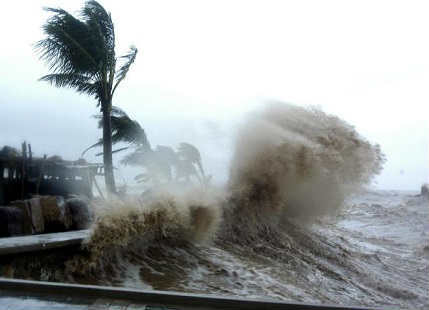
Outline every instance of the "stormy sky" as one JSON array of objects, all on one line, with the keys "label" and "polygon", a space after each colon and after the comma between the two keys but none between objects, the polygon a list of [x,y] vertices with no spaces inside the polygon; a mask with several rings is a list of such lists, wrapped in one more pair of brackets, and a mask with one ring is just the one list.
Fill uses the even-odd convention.
[{"label": "stormy sky", "polygon": [[[115,25],[118,55],[124,53],[132,43],[140,50],[135,64],[115,95],[114,102],[143,125],[152,145],[176,145],[183,141],[193,143],[200,149],[206,169],[220,181],[226,179],[234,129],[248,112],[268,100],[278,100],[301,105],[315,105],[346,120],[373,143],[379,143],[388,160],[383,173],[376,179],[376,186],[385,189],[418,189],[422,183],[429,181],[429,18],[429,3],[424,1],[132,1],[102,0],[101,4],[111,12]],[[2,42],[0,50],[0,146],[5,144],[17,146],[24,140],[30,142],[36,155],[57,154],[68,159],[77,159],[82,151],[102,135],[91,115],[98,113],[94,99],[67,89],[57,89],[36,79],[49,72],[33,50],[34,43],[43,38],[41,27],[49,15],[42,7],[60,7],[74,13],[83,5],[84,1],[30,0],[18,2],[8,1],[2,4],[0,15]],[[134,175],[132,170],[119,166],[118,180]],[[101,161],[94,151],[85,158],[92,161]]]}]

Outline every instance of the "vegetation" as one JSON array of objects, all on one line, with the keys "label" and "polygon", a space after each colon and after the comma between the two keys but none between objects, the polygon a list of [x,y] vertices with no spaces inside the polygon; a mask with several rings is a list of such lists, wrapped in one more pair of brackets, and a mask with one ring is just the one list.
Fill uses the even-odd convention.
[{"label": "vegetation", "polygon": [[165,182],[176,181],[184,181],[189,182],[194,178],[203,185],[207,184],[211,178],[205,176],[200,154],[197,148],[191,144],[187,143],[181,143],[176,151],[172,148],[168,146],[162,146],[158,145],[154,150],[147,148],[139,147],[132,153],[125,156],[121,162],[127,165],[139,166],[144,168],[145,172],[138,175],[134,178],[139,182],[151,182],[155,185]]},{"label": "vegetation", "polygon": [[[132,120],[125,111],[117,107],[113,106],[111,115],[112,133],[112,144],[123,143],[127,143],[128,145],[113,151],[115,153],[134,148],[133,152],[125,156],[121,162],[123,164],[143,167],[146,172],[136,176],[137,182],[151,182],[155,185],[165,182],[185,180],[187,183],[194,179],[205,185],[210,180],[205,175],[199,150],[191,144],[183,142],[179,144],[176,152],[172,147],[159,145],[152,150],[144,130],[136,120]],[[100,140],[83,151],[82,156],[90,149],[103,145],[103,139]],[[102,115],[96,115],[95,118],[99,119],[99,127],[102,127]],[[96,155],[101,155],[101,152]]]},{"label": "vegetation", "polygon": [[[111,112],[112,143],[112,144],[123,143],[128,143],[128,146],[112,151],[114,153],[122,151],[128,149],[133,146],[139,148],[151,148],[145,132],[141,125],[137,121],[133,120],[121,109],[117,107],[113,106]],[[83,157],[87,151],[95,147],[102,146],[104,142],[101,137],[98,142],[85,149],[81,156]],[[99,128],[103,128],[103,118],[101,114],[99,115],[95,115],[94,117],[99,120],[98,124]],[[100,155],[104,153],[100,153],[96,155]]]},{"label": "vegetation", "polygon": [[41,58],[47,62],[51,73],[40,78],[40,80],[48,82],[57,87],[68,87],[73,88],[78,92],[92,96],[97,100],[102,116],[103,138],[102,138],[106,188],[110,192],[116,192],[112,160],[112,127],[111,123],[112,99],[115,92],[120,83],[124,80],[137,55],[136,47],[131,47],[129,52],[124,56],[117,58],[115,52],[115,37],[114,26],[110,15],[97,1],[87,1],[81,11],[79,19],[62,9],[50,8],[45,9],[54,14],[43,27],[46,38],[36,43],[36,49],[39,53]]}]

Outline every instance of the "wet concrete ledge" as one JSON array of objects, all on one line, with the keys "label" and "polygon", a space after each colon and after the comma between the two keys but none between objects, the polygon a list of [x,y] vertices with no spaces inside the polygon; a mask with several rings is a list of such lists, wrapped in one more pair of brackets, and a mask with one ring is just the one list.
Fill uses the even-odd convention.
[{"label": "wet concrete ledge", "polygon": [[12,237],[0,238],[0,256],[30,252],[36,252],[46,250],[61,248],[79,245],[89,236],[90,230],[80,230],[78,231],[72,231],[57,233]]},{"label": "wet concrete ledge", "polygon": [[[374,308],[305,304],[301,303],[290,303],[278,301],[261,299],[259,300],[205,295],[189,294],[173,292],[140,290],[123,288],[44,282],[0,278],[0,301],[4,305],[8,303],[12,306],[19,305],[20,299],[28,308],[33,310],[31,300],[34,300],[34,306],[40,305],[44,308],[47,302],[52,309],[152,309],[262,309],[307,310],[325,310],[329,309],[338,310],[373,310],[382,308]],[[389,307],[390,310],[396,307]]]}]

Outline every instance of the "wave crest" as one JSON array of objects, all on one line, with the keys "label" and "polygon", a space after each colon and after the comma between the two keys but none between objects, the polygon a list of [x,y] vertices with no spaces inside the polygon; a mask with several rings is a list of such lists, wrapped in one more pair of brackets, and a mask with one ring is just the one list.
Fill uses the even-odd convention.
[{"label": "wave crest", "polygon": [[277,102],[269,104],[266,108],[252,114],[238,132],[234,153],[230,168],[229,189],[234,208],[241,209],[240,215],[250,212],[262,213],[271,217],[302,217],[306,218],[328,213],[337,210],[342,204],[346,196],[370,182],[374,176],[380,172],[385,159],[378,145],[374,145],[358,134],[352,126],[335,116],[327,114],[317,108],[306,108]]}]

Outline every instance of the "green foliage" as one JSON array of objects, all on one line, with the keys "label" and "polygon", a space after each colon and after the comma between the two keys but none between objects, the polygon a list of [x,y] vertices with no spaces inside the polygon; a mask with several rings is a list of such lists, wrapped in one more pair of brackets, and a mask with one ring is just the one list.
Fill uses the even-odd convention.
[{"label": "green foliage", "polygon": [[46,62],[53,73],[43,76],[40,80],[49,82],[56,87],[68,87],[76,89],[80,93],[84,93],[95,97],[102,106],[105,101],[110,101],[116,88],[126,76],[137,55],[137,50],[133,45],[128,53],[119,59],[124,61],[120,67],[116,70],[117,60],[115,53],[115,37],[114,26],[110,15],[97,1],[87,1],[80,14],[81,19],[76,18],[65,10],[52,8],[45,9],[54,14],[43,27],[46,38],[37,42],[35,47],[41,58]]},{"label": "green foliage", "polygon": [[[120,143],[121,142],[130,144],[128,146],[117,150],[113,151],[114,153],[128,149],[131,146],[146,148],[151,148],[145,132],[141,125],[137,121],[133,120],[121,109],[117,107],[113,106],[111,112],[112,141],[112,144]],[[95,147],[102,146],[103,144],[103,139],[100,139],[98,142],[85,149],[81,156],[83,156],[89,150]],[[102,115],[101,114],[93,116],[98,120],[98,127],[102,128],[103,124]]]}]

